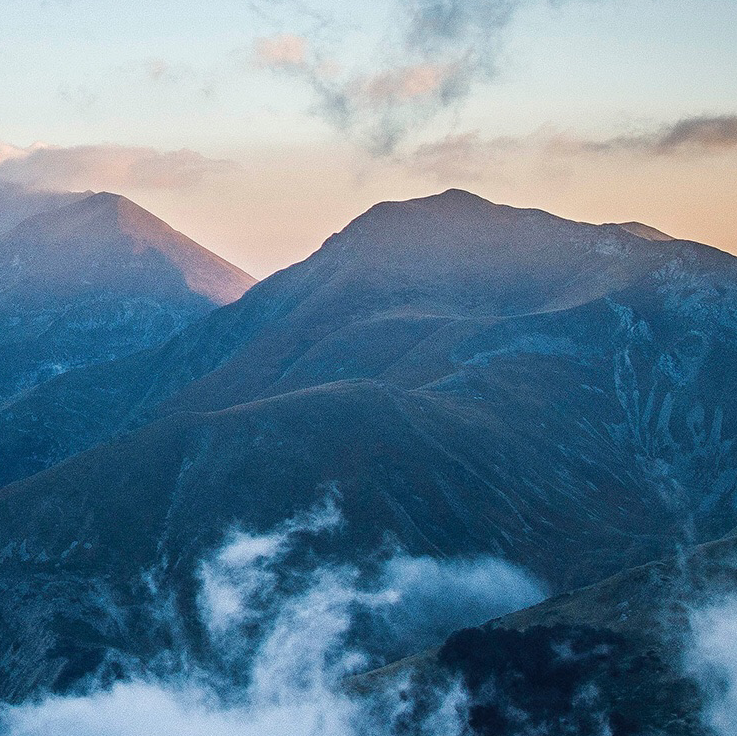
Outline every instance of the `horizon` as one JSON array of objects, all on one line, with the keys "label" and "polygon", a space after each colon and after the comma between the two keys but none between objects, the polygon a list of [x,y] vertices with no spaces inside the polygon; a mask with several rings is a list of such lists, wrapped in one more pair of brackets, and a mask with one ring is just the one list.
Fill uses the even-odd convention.
[{"label": "horizon", "polygon": [[[634,220],[626,220],[619,222],[608,220],[593,222],[568,218],[556,213],[538,207],[513,205],[503,202],[495,202],[469,189],[456,187],[449,188],[420,196],[397,199],[384,199],[375,202],[364,210],[351,216],[336,230],[325,235],[314,249],[302,255],[296,260],[260,277],[255,276],[239,264],[229,260],[213,249],[194,239],[186,232],[177,228],[162,218],[154,211],[148,210],[133,198],[111,191],[103,190],[99,191],[69,192],[71,194],[87,195],[91,197],[99,195],[110,195],[124,198],[143,209],[169,226],[178,233],[192,240],[207,250],[239,268],[258,282],[265,280],[279,271],[301,262],[315,253],[334,235],[341,232],[354,221],[365,215],[377,205],[392,203],[404,203],[435,198],[454,192],[469,194],[495,206],[508,207],[515,210],[540,212],[575,223],[600,227],[610,225],[620,226],[635,225],[641,226],[665,236],[667,240],[695,242],[700,245],[716,249],[736,257],[737,252],[732,252],[713,244],[699,241],[692,238],[679,236],[665,231],[651,223]],[[43,193],[54,193],[53,190],[28,190]],[[632,233],[644,240],[650,239],[638,233]],[[50,213],[40,211],[39,216]],[[64,206],[73,207],[74,203]]]},{"label": "horizon", "polygon": [[6,112],[0,131],[0,180],[60,190],[111,190],[130,198],[220,256],[260,278],[306,257],[346,222],[378,201],[416,198],[453,187],[471,189],[490,201],[542,209],[579,222],[635,221],[734,253],[737,249],[737,226],[731,213],[737,158],[737,65],[733,0],[711,0],[708,13],[697,0],[555,0],[464,0],[381,0],[372,7],[349,12],[334,0],[217,0],[205,8],[195,1],[115,4],[110,0],[11,0],[4,9],[0,102]]}]

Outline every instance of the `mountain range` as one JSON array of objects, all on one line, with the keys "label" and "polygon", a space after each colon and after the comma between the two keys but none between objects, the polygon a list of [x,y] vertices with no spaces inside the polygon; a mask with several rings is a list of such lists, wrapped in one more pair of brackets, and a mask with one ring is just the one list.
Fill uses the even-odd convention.
[{"label": "mountain range", "polygon": [[[329,238],[313,256],[255,285],[123,198],[97,194],[27,220],[0,238],[0,252],[11,273],[18,255],[37,248],[14,279],[33,316],[53,299],[78,304],[103,291],[119,304],[135,286],[169,316],[159,330],[141,329],[136,337],[71,364],[61,375],[7,391],[0,412],[0,587],[0,695],[17,701],[45,687],[63,693],[100,667],[110,651],[122,657],[156,649],[150,622],[140,605],[144,571],[160,570],[180,610],[192,610],[197,566],[233,524],[262,533],[333,493],[345,520],[340,532],[321,543],[320,555],[361,566],[389,549],[441,559],[489,554],[522,566],[561,598],[445,642],[440,662],[468,676],[463,646],[491,652],[493,631],[532,632],[520,650],[540,644],[542,627],[582,648],[621,647],[626,663],[645,655],[643,688],[657,681],[647,660],[653,628],[632,617],[637,643],[617,620],[619,603],[637,594],[644,618],[662,607],[645,582],[661,567],[640,568],[684,547],[722,538],[737,526],[737,405],[726,368],[737,358],[737,259],[703,244],[679,240],[639,223],[596,225],[574,222],[542,212],[497,205],[463,191],[450,190],[438,196],[377,205]],[[493,733],[500,713],[479,710],[479,733]],[[678,683],[684,703],[698,702],[688,683]],[[90,267],[101,247],[116,257]],[[682,715],[679,734],[699,731]],[[66,355],[82,347],[65,333]],[[80,267],[63,272],[55,256]],[[622,712],[618,734],[632,733]],[[43,360],[31,351],[24,371]],[[653,706],[653,721],[672,705]],[[38,343],[53,346],[48,328]],[[498,663],[480,662],[487,675]],[[543,702],[540,719],[553,717]],[[88,345],[101,346],[92,332]]]}]

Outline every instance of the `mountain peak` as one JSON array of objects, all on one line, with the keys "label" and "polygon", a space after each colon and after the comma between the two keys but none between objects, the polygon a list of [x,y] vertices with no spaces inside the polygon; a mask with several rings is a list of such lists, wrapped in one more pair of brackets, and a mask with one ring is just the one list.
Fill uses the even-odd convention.
[{"label": "mountain peak", "polygon": [[440,193],[398,201],[386,201],[376,204],[351,224],[368,220],[376,224],[393,221],[398,218],[427,218],[439,217],[459,229],[498,225],[511,226],[533,218],[543,218],[551,221],[564,222],[561,218],[538,209],[519,208],[507,205],[495,203],[469,191],[456,188],[450,188]]},{"label": "mountain peak", "polygon": [[658,242],[649,248],[642,248],[643,237],[653,241],[672,240],[667,236],[643,225],[598,225],[565,219],[538,209],[525,209],[494,203],[462,189],[449,189],[433,196],[377,204],[330,239],[319,257],[339,267],[345,278],[358,282],[369,274],[375,283],[402,285],[403,292],[421,295],[434,304],[441,293],[447,302],[459,302],[462,293],[467,302],[497,315],[568,308],[594,300],[626,287],[674,255],[669,243]]},{"label": "mountain peak", "polygon": [[651,226],[635,221],[629,222],[617,223],[618,226],[628,232],[644,239],[659,242],[667,242],[676,240],[677,239]]},{"label": "mountain peak", "polygon": [[508,209],[503,205],[498,205],[480,196],[465,190],[456,188],[451,188],[442,192],[425,196],[412,198],[405,200],[380,202],[368,211],[389,206],[400,207],[427,207],[439,210],[446,210],[457,208],[465,210],[482,208],[487,211],[495,208]]},{"label": "mountain peak", "polygon": [[59,218],[73,228],[96,227],[103,225],[118,228],[133,236],[155,239],[178,233],[161,219],[124,196],[108,192],[90,193],[92,194],[62,211]]},{"label": "mountain peak", "polygon": [[165,222],[124,196],[108,192],[99,192],[61,208],[31,217],[3,236],[0,249],[7,260],[20,259],[29,279],[35,272],[37,279],[73,289],[81,288],[81,284],[90,285],[97,279],[104,288],[133,288],[136,281],[148,284],[154,294],[166,289],[185,290],[205,298],[215,305],[222,305],[236,300],[257,281],[252,277],[169,226]]},{"label": "mountain peak", "polygon": [[458,188],[450,188],[442,192],[425,198],[427,200],[439,200],[444,202],[467,203],[484,203],[485,205],[494,204],[482,197],[466,190]]}]

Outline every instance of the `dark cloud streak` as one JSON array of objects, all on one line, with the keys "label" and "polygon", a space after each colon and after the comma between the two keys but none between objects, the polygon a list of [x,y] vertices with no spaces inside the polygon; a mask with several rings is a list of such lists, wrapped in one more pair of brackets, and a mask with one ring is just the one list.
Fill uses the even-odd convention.
[{"label": "dark cloud streak", "polygon": [[665,126],[657,131],[625,136],[620,136],[603,141],[579,141],[580,150],[585,153],[606,153],[629,152],[651,155],[674,155],[686,152],[718,152],[737,147],[737,115],[704,116],[688,117]]}]

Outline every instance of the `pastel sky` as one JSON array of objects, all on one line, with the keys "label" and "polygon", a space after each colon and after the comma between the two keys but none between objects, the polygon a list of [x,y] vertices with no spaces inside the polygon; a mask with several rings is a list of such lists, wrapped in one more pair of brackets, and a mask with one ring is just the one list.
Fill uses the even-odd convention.
[{"label": "pastel sky", "polygon": [[427,195],[453,186],[467,188],[496,202],[542,208],[570,218],[599,222],[641,220],[680,237],[698,239],[737,253],[737,0],[375,0],[363,4],[318,0],[2,0],[0,12],[0,179],[43,188],[110,190],[127,195],[211,249],[260,278],[310,254],[330,234],[377,201]]}]

